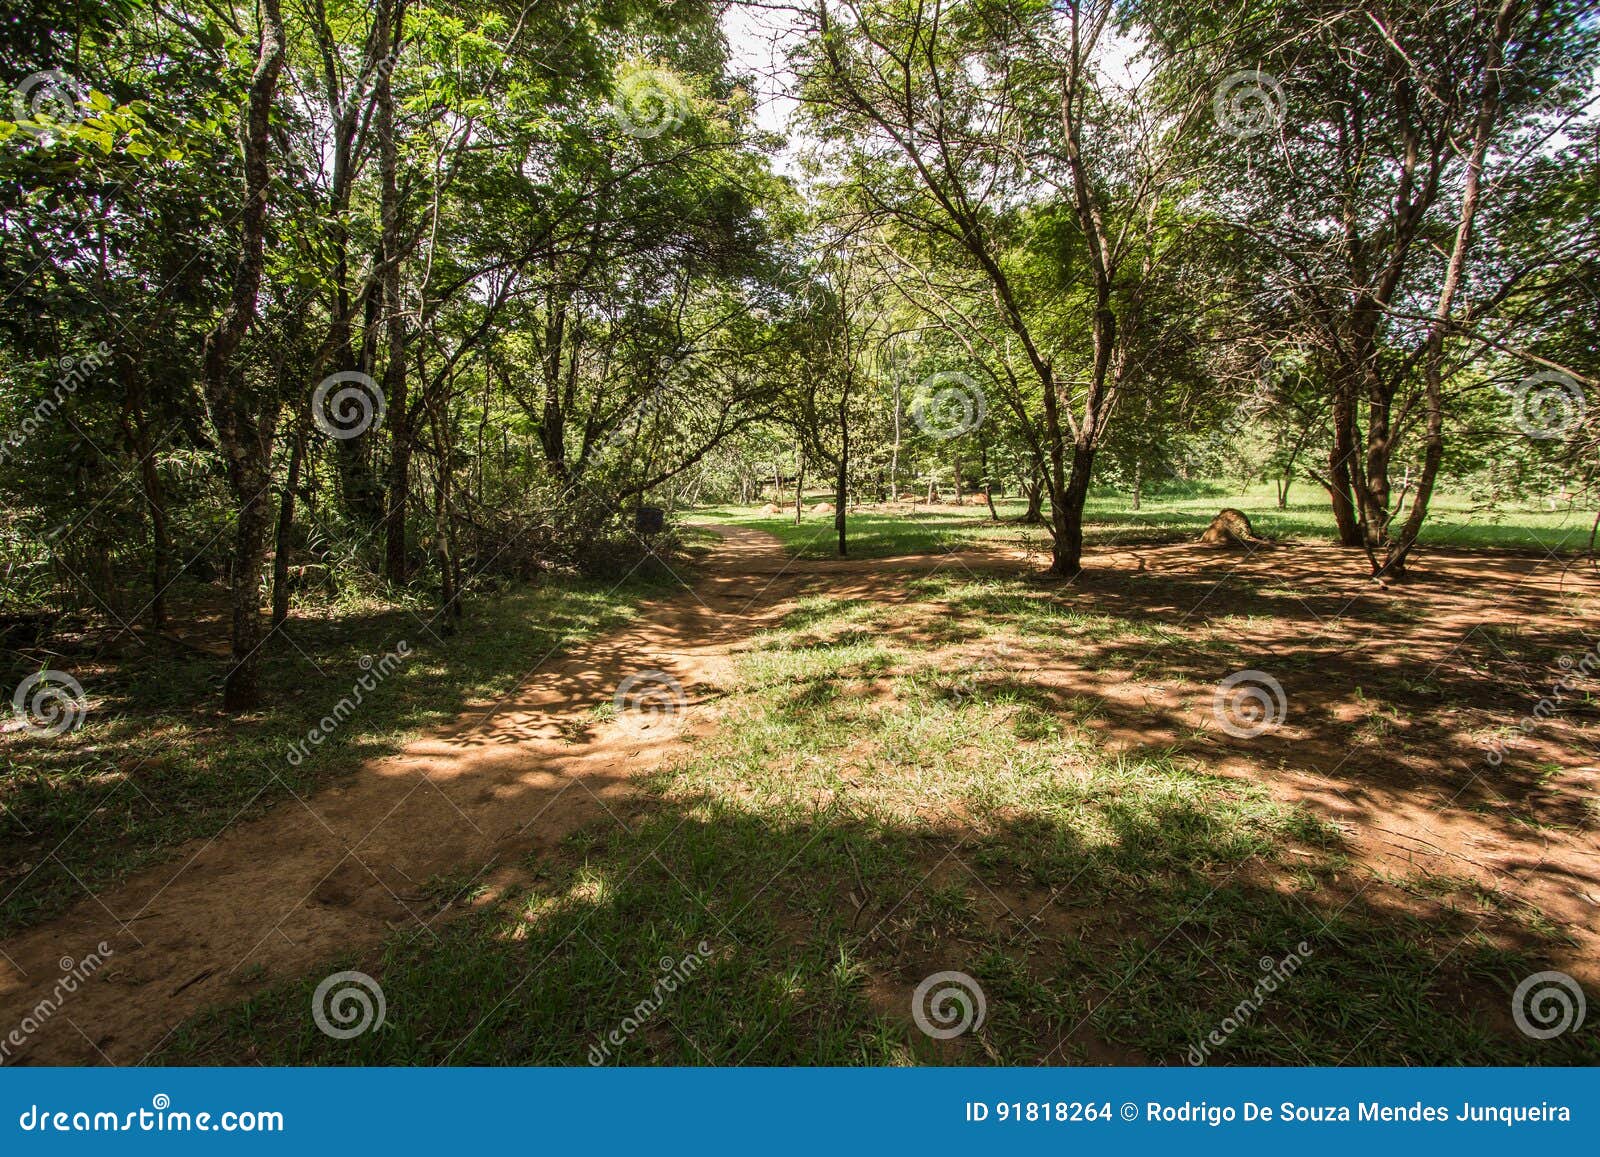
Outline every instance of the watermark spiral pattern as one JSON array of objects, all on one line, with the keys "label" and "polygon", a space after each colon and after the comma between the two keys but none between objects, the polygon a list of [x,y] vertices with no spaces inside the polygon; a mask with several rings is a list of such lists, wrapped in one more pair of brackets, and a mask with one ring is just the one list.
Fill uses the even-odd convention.
[{"label": "watermark spiral pattern", "polygon": [[24,124],[37,124],[41,121],[56,124],[74,124],[82,120],[88,99],[86,87],[74,77],[60,70],[51,70],[31,74],[18,85],[13,94],[13,119]]},{"label": "watermark spiral pattern", "polygon": [[688,96],[681,82],[669,72],[661,69],[644,69],[626,76],[618,84],[610,110],[625,134],[638,139],[654,139],[683,123],[689,110]]},{"label": "watermark spiral pattern", "polygon": [[986,1019],[987,1005],[982,988],[972,976],[958,971],[942,971],[929,976],[918,985],[912,996],[912,1017],[918,1028],[932,1039],[947,1040],[981,1028]]},{"label": "watermark spiral pattern", "polygon": [[27,675],[16,688],[12,698],[13,714],[28,733],[43,737],[57,736],[76,729],[82,722],[85,712],[85,700],[82,686],[70,675],[50,668]]},{"label": "watermark spiral pattern", "polygon": [[1273,131],[1282,123],[1287,103],[1282,84],[1276,77],[1256,69],[1231,73],[1220,82],[1213,95],[1213,111],[1216,123],[1222,132],[1239,139],[1248,139]]},{"label": "watermark spiral pattern", "polygon": [[1541,1040],[1550,1039],[1581,1027],[1586,1015],[1586,999],[1583,989],[1573,977],[1558,971],[1543,971],[1526,977],[1517,987],[1512,998],[1512,1016],[1519,1030],[1529,1037]]},{"label": "watermark spiral pattern", "polygon": [[1230,674],[1220,682],[1216,690],[1213,705],[1213,714],[1224,732],[1236,738],[1252,739],[1275,729],[1283,722],[1287,711],[1286,695],[1280,682],[1270,674],[1259,670],[1248,669]]},{"label": "watermark spiral pattern", "polygon": [[383,420],[386,410],[385,398],[382,390],[371,376],[359,371],[340,371],[325,378],[314,388],[311,401],[313,421],[322,432],[337,440],[346,440],[358,437]]},{"label": "watermark spiral pattern", "polygon": [[687,707],[687,699],[683,687],[674,676],[659,670],[648,670],[629,675],[618,684],[613,699],[617,721],[627,731],[638,736],[650,729],[657,720],[672,721],[681,715]]},{"label": "watermark spiral pattern", "polygon": [[931,437],[942,440],[953,439],[977,429],[982,423],[986,414],[986,398],[984,392],[970,375],[960,371],[941,371],[929,376],[920,383],[911,408],[911,416],[916,426]]},{"label": "watermark spiral pattern", "polygon": [[1548,441],[1566,438],[1584,422],[1587,411],[1585,394],[1580,384],[1566,374],[1553,371],[1535,373],[1522,380],[1511,392],[1513,421],[1518,430],[1531,439]]},{"label": "watermark spiral pattern", "polygon": [[370,975],[357,971],[343,971],[332,974],[318,984],[311,1001],[313,1020],[320,1031],[336,1040],[347,1040],[382,1027],[386,1017],[386,1001],[380,985]]}]

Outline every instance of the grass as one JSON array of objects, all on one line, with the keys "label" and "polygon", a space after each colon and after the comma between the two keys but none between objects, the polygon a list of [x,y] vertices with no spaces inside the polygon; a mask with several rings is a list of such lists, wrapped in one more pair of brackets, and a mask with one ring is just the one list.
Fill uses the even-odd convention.
[{"label": "grass", "polygon": [[[1211,1063],[1596,1063],[1600,1037],[1594,1027],[1538,1043],[1480,1011],[1500,1007],[1560,929],[1480,884],[1437,877],[1358,880],[1338,828],[1272,797],[1259,782],[1209,773],[1202,742],[1130,747],[1105,742],[1092,696],[1056,701],[1015,673],[1016,664],[1108,647],[1147,648],[1140,626],[1080,612],[1069,599],[1016,580],[925,579],[896,606],[812,597],[740,652],[718,724],[655,775],[625,813],[598,819],[493,891],[474,878],[435,881],[438,918],[390,939],[377,963],[348,959],[187,1023],[162,1052],[162,1063],[495,1064],[826,1064],[1184,1062],[1203,1043]],[[364,966],[380,980],[388,1007],[383,1027],[342,1042],[318,1032],[308,1009],[318,980],[342,966]],[[911,1007],[918,984],[938,972],[962,972],[985,997],[985,1021],[950,1041],[919,1033]],[[1242,1004],[1292,957],[1292,974],[1244,1014]],[[1198,634],[1192,646],[1221,653],[1226,637]],[[1219,1045],[1207,1040],[1226,1020],[1235,1027]]]},{"label": "grass", "polygon": [[[1319,489],[1297,487],[1286,510],[1277,509],[1274,488],[1269,484],[1250,486],[1193,486],[1185,493],[1148,496],[1136,512],[1125,494],[1100,491],[1092,494],[1086,506],[1086,540],[1091,549],[1119,544],[1189,540],[1197,537],[1220,508],[1231,506],[1243,510],[1261,534],[1274,538],[1334,541],[1334,525],[1329,504]],[[852,557],[877,558],[948,550],[994,542],[1049,551],[1047,528],[1019,525],[1025,506],[1017,500],[996,500],[1002,523],[991,523],[986,505],[898,507],[895,511],[866,507],[850,514],[847,533]],[[1552,511],[1528,504],[1504,504],[1491,511],[1483,510],[1463,495],[1443,491],[1433,500],[1422,538],[1424,545],[1453,548],[1576,551],[1586,548],[1594,514],[1580,509]],[[697,513],[703,520],[753,526],[776,534],[798,557],[822,559],[837,555],[831,514],[808,514],[796,525],[792,508],[778,515],[762,515],[760,507],[724,507]],[[808,504],[832,499],[821,492],[806,499]]]},{"label": "grass", "polygon": [[[663,588],[645,579],[619,586],[590,582],[543,583],[473,602],[460,632],[440,640],[422,616],[392,605],[314,611],[292,618],[262,664],[264,710],[240,717],[223,716],[217,706],[224,661],[186,651],[135,649],[116,661],[90,652],[51,660],[82,683],[89,708],[82,727],[59,737],[36,737],[18,730],[0,736],[0,834],[0,933],[8,933],[58,913],[83,895],[155,860],[186,839],[212,836],[235,819],[254,816],[400,748],[410,737],[453,720],[468,704],[494,700],[512,690],[547,653],[625,622],[638,600]],[[363,663],[395,653],[404,639],[411,652],[321,744],[303,744],[304,757],[291,763],[289,751],[369,673]]]}]

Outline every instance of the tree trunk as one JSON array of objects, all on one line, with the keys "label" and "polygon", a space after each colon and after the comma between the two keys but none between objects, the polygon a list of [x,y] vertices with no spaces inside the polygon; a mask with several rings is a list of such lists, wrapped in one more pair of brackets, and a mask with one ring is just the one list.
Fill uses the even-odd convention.
[{"label": "tree trunk", "polygon": [[1131,504],[1133,511],[1141,510],[1143,474],[1142,462],[1135,460],[1133,471]]},{"label": "tree trunk", "polygon": [[1044,491],[1043,475],[1039,465],[1036,460],[1031,476],[1024,489],[1027,501],[1027,505],[1023,518],[1024,523],[1030,525],[1040,525],[1043,520],[1042,514]]},{"label": "tree trunk", "polygon": [[[408,500],[411,439],[409,426],[405,330],[400,291],[400,209],[398,187],[398,144],[395,134],[391,68],[380,68],[375,83],[375,130],[379,139],[380,163],[382,246],[385,261],[382,279],[383,311],[387,337],[387,359],[384,382],[391,434],[391,452],[385,520],[385,575],[391,583],[403,584],[407,577],[406,519]],[[382,0],[378,7],[379,41],[397,52],[402,36],[403,4],[396,0]]]},{"label": "tree trunk", "polygon": [[841,447],[837,465],[834,512],[838,554],[842,557],[847,554],[846,528],[847,522],[849,435],[847,407],[849,394],[848,389],[841,398],[838,411],[840,428]]},{"label": "tree trunk", "polygon": [[272,625],[277,628],[286,621],[289,608],[289,554],[296,502],[305,456],[308,408],[303,408],[297,422],[281,499],[275,537],[272,595]]},{"label": "tree trunk", "polygon": [[838,554],[844,557],[847,553],[846,526],[847,522],[846,507],[848,495],[846,460],[842,452],[836,475],[834,520],[837,536]]},{"label": "tree trunk", "polygon": [[992,497],[993,483],[989,468],[988,445],[987,440],[980,438],[980,455],[981,483],[983,496],[989,511],[991,522],[998,522],[998,517]]},{"label": "tree trunk", "polygon": [[1424,375],[1427,410],[1424,459],[1411,510],[1398,536],[1391,538],[1380,575],[1401,576],[1422,527],[1443,456],[1443,372],[1444,341],[1455,297],[1462,279],[1480,197],[1483,164],[1495,121],[1500,113],[1502,60],[1518,7],[1516,0],[1502,0],[1492,41],[1484,64],[1484,86],[1480,100],[1473,144],[1468,160],[1458,227],[1436,309],[1427,338]]},{"label": "tree trunk", "polygon": [[898,503],[899,497],[898,470],[901,438],[902,404],[900,375],[896,373],[893,382],[893,439],[890,468],[890,500]]},{"label": "tree trunk", "polygon": [[165,496],[160,473],[155,461],[155,451],[146,435],[143,439],[145,446],[140,455],[142,481],[147,501],[151,526],[152,544],[151,576],[153,592],[149,608],[151,627],[158,632],[164,630],[167,622],[165,591],[170,581],[171,551]]},{"label": "tree trunk", "polygon": [[[357,436],[334,440],[334,451],[339,477],[338,496],[343,513],[368,533],[373,533],[383,522],[386,506],[383,485],[377,474],[373,460],[380,430],[371,428]],[[346,351],[344,364],[334,362],[342,369],[352,369],[371,375],[376,366],[376,336],[381,327],[382,294],[368,291],[363,304],[363,338],[359,351],[351,354],[349,334],[335,334],[335,344],[342,340]]]},{"label": "tree trunk", "polygon": [[1362,530],[1357,517],[1351,482],[1351,464],[1354,454],[1353,419],[1353,402],[1341,383],[1336,385],[1332,416],[1333,443],[1329,456],[1329,492],[1340,544],[1346,546],[1361,546],[1363,542]]},{"label": "tree trunk", "polygon": [[797,525],[801,524],[803,516],[803,490],[805,463],[804,451],[797,446],[797,470],[795,496],[795,520]]},{"label": "tree trunk", "polygon": [[453,633],[456,621],[460,618],[459,594],[455,586],[455,573],[450,547],[451,474],[447,438],[439,438],[440,459],[435,489],[434,552],[439,569],[441,588],[441,615],[444,633]]},{"label": "tree trunk", "polygon": [[142,490],[150,522],[152,555],[151,562],[152,596],[148,605],[152,629],[160,633],[166,626],[165,591],[169,582],[171,550],[165,496],[161,477],[155,461],[155,448],[150,436],[144,383],[136,367],[128,366],[123,369],[128,383],[128,407],[123,416],[124,433],[138,463]]},{"label": "tree trunk", "polygon": [[241,245],[228,300],[220,319],[204,339],[201,358],[204,393],[226,462],[229,485],[238,508],[231,578],[232,662],[224,683],[224,710],[240,712],[259,703],[259,652],[263,637],[258,588],[270,517],[269,504],[270,462],[277,403],[248,389],[234,365],[235,356],[254,319],[263,271],[267,200],[270,189],[270,115],[286,50],[279,0],[261,0],[261,25],[258,58],[250,83],[242,141],[244,188],[240,214]]},{"label": "tree trunk", "polygon": [[1082,571],[1083,515],[1090,483],[1095,450],[1076,442],[1073,447],[1071,469],[1066,485],[1059,488],[1059,494],[1052,496],[1052,521],[1053,533],[1052,572],[1067,577],[1074,577]]}]

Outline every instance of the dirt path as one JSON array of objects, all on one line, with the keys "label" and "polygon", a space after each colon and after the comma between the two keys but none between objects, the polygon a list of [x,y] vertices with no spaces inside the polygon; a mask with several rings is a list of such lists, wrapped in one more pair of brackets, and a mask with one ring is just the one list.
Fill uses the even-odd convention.
[{"label": "dirt path", "polygon": [[[74,907],[67,915],[0,944],[0,1035],[28,1019],[41,1022],[21,1045],[0,1039],[4,1064],[138,1063],[165,1040],[172,1028],[206,1005],[243,998],[275,979],[301,974],[407,928],[423,936],[441,901],[424,895],[424,883],[444,873],[470,877],[539,850],[624,803],[638,774],[649,771],[678,746],[681,725],[633,716],[602,721],[593,710],[611,702],[620,681],[640,671],[663,670],[681,682],[690,706],[683,727],[704,726],[702,706],[726,668],[730,647],[764,625],[800,581],[775,538],[760,531],[726,528],[694,588],[647,605],[636,625],[579,646],[547,662],[505,700],[361,769],[352,779],[180,849],[173,859]],[[112,951],[104,963],[50,1015],[38,1016],[37,1007],[102,943]]]},{"label": "dirt path", "polygon": [[[626,823],[638,777],[680,749],[681,732],[712,728],[734,650],[805,593],[901,605],[914,632],[919,597],[903,583],[914,574],[1035,571],[1020,551],[986,550],[869,560],[792,561],[766,532],[725,527],[693,590],[648,604],[635,626],[582,645],[540,667],[508,698],[361,770],[348,782],[234,827],[78,906],[66,916],[0,945],[0,1033],[25,1021],[69,969],[104,941],[113,955],[18,1047],[0,1037],[0,1062],[137,1064],[201,1007],[238,1000],[283,977],[307,976],[342,955],[367,953],[393,932],[429,936],[447,895],[429,895],[428,880],[476,878],[495,891],[515,880],[514,864],[606,814]],[[1220,742],[1205,755],[1214,770],[1264,783],[1284,802],[1301,803],[1345,826],[1348,852],[1368,873],[1466,878],[1509,893],[1569,929],[1573,948],[1556,963],[1587,982],[1600,945],[1592,914],[1600,899],[1600,861],[1586,800],[1600,780],[1589,717],[1545,724],[1527,739],[1518,767],[1560,767],[1559,777],[1487,767],[1478,734],[1526,712],[1571,644],[1559,608],[1591,586],[1550,563],[1506,557],[1437,558],[1426,580],[1398,592],[1376,593],[1332,547],[1308,546],[1248,559],[1177,545],[1095,553],[1089,573],[1059,593],[1095,612],[1164,629],[1123,649],[1035,666],[1028,677],[1042,690],[1097,703],[1093,729],[1110,749],[1179,743],[1210,717],[1219,660],[1203,648],[1191,654],[1181,636],[1210,624],[1250,627],[1246,657],[1280,668],[1294,710],[1282,730],[1253,744]],[[597,716],[629,674],[665,670],[683,685],[691,710],[676,724]],[[1420,681],[1395,720],[1374,714],[1366,737],[1359,689],[1386,686],[1403,675]],[[1505,655],[1503,630],[1515,626],[1520,653]]]}]

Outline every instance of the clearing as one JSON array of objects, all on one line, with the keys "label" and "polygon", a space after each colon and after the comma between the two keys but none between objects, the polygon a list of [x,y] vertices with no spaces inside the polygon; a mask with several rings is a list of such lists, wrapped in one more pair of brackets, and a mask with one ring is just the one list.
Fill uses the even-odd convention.
[{"label": "clearing", "polygon": [[[1509,992],[1524,975],[1550,968],[1599,985],[1595,680],[1579,679],[1534,727],[1518,726],[1585,657],[1599,599],[1592,573],[1550,557],[1430,552],[1416,581],[1385,591],[1362,579],[1345,551],[1310,543],[1236,554],[1177,542],[1104,548],[1071,584],[1041,578],[1025,547],[1003,538],[891,559],[815,561],[759,528],[723,524],[691,587],[647,598],[636,619],[560,650],[504,695],[470,704],[454,721],[360,767],[182,845],[3,942],[0,1020],[16,1024],[49,995],[67,964],[105,942],[111,957],[8,1058],[25,1063],[1184,1063],[1596,1063],[1595,1026],[1537,1042],[1512,1025]],[[316,1031],[309,1001],[322,978],[347,967],[376,977],[386,999],[382,1026],[347,1040]],[[919,1032],[912,993],[939,972],[960,972],[984,1010],[950,1038]],[[663,713],[612,706],[620,683],[661,671],[683,689]],[[1218,684],[1241,671],[1271,676],[1265,716],[1218,703]]]}]

